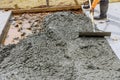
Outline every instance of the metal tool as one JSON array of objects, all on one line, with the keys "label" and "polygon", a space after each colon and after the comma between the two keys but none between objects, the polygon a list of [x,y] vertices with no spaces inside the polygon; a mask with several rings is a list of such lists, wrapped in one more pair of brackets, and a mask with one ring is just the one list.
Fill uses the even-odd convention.
[{"label": "metal tool", "polygon": [[[79,35],[80,37],[84,36],[82,37],[100,37],[111,36],[111,32],[96,32],[95,27],[94,21],[93,14],[94,13],[90,12],[90,17],[92,22],[92,26],[93,32],[80,32]],[[89,3],[91,9],[91,0],[89,0]]]}]

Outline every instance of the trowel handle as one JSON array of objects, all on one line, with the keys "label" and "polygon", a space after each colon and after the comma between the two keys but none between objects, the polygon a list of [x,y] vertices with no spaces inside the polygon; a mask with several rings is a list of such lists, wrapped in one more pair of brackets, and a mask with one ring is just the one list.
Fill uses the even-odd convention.
[{"label": "trowel handle", "polygon": [[[93,15],[95,15],[93,14],[95,13],[90,11],[90,17],[92,22],[93,32],[95,32],[95,27]],[[91,4],[91,0],[89,0],[89,5],[91,10],[92,5]]]},{"label": "trowel handle", "polygon": [[90,17],[92,22],[93,32],[95,32],[95,26],[94,21],[93,12],[90,12]]},{"label": "trowel handle", "polygon": [[91,0],[89,0],[89,5],[91,10],[92,3],[91,5]]}]

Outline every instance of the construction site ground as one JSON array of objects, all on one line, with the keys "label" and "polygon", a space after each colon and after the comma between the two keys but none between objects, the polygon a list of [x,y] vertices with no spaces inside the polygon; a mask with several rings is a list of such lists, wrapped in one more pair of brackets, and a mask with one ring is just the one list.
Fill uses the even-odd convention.
[{"label": "construction site ground", "polygon": [[[0,3],[1,7],[0,5],[0,8],[28,8],[41,7],[46,6],[46,0],[1,0]],[[79,5],[83,3],[85,1],[83,0],[68,0],[70,1],[66,0],[49,0],[50,7],[51,6],[61,6],[70,5],[68,6],[73,5]],[[110,0],[110,2],[119,2],[120,0]]]},{"label": "construction site ground", "polygon": [[[0,1],[0,6],[1,4],[0,8],[15,8],[13,9],[22,8],[29,8],[27,9],[37,7],[42,7],[46,6],[47,2],[46,4],[46,0],[33,0],[35,1],[31,0],[4,0]],[[69,6],[67,5],[71,6],[74,5],[78,5],[82,4],[84,0],[68,0],[70,1],[66,0],[49,0],[49,6],[67,6],[65,5]]]},{"label": "construction site ground", "polygon": [[[92,31],[92,24],[88,14],[89,14],[87,10],[85,12],[88,17],[84,15],[79,11],[68,11],[46,13],[28,14],[13,15],[10,19],[10,29],[4,43],[7,46],[4,46],[0,47],[0,80],[119,80],[120,78],[120,63],[119,59],[120,51],[120,29],[119,24],[120,26],[119,17],[119,7],[118,7],[120,3],[110,3],[108,14],[108,18],[107,22],[105,21],[99,21],[101,22],[95,21],[96,25],[97,23],[97,28],[103,31],[108,31],[112,32],[112,36],[110,37],[103,38],[83,37],[79,37],[79,32],[83,32]],[[95,15],[99,15],[99,7],[97,7],[95,11]]]},{"label": "construction site ground", "polygon": [[[119,10],[120,4],[120,2],[116,2],[118,3],[113,3],[109,4],[109,7],[107,15],[108,15],[108,19],[106,20],[101,20],[99,21],[95,20],[96,27],[100,30],[103,31],[107,32],[105,31],[112,32],[110,39],[109,37],[106,38],[109,43],[109,44],[115,53],[118,57],[120,60],[120,18],[119,13],[120,15],[120,8]],[[98,5],[95,10],[95,14],[93,15],[98,16],[100,12],[99,5]],[[90,17],[89,13],[89,9],[85,9],[87,10],[84,10],[85,14],[89,17]]]},{"label": "construction site ground", "polygon": [[92,38],[83,37],[79,37],[79,32],[86,31],[92,31],[92,27],[91,20],[87,17],[82,14],[77,14],[70,12],[56,12],[58,13],[51,14],[45,17],[42,25],[43,29],[43,31],[39,33],[32,35],[16,44],[17,45],[11,45],[5,46],[0,48],[0,79],[3,80],[55,80],[98,80],[96,79],[103,80],[111,80],[109,79],[115,80],[119,80],[120,78],[120,71],[119,65],[120,67],[120,62],[119,60],[113,51],[105,38],[96,38],[90,37]]}]

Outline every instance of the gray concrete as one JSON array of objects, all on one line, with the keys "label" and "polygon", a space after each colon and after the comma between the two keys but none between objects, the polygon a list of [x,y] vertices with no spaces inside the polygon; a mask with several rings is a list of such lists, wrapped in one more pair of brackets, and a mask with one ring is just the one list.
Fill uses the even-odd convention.
[{"label": "gray concrete", "polygon": [[[120,8],[119,10],[120,6],[120,2],[116,2],[118,3],[110,3],[109,5],[108,14],[107,12],[108,18],[108,20],[104,22],[104,20],[102,24],[101,22],[103,21],[96,21],[97,27],[101,30],[105,31],[109,31],[113,33],[112,34],[110,38],[107,38],[108,41],[111,47],[115,53],[118,57],[120,60]],[[96,8],[95,16],[96,15],[100,14],[99,13],[99,4]]]},{"label": "gray concrete", "polygon": [[44,32],[39,33],[29,37],[18,44],[17,45],[13,45],[7,46],[3,48],[0,48],[0,80],[119,80],[120,78],[120,64],[119,60],[110,47],[106,39],[102,38],[92,38],[79,37],[79,32],[84,31],[92,31],[91,26],[91,22],[89,18],[83,15],[80,15],[74,14],[70,12],[62,12],[58,13],[52,14],[46,17],[43,23]]},{"label": "gray concrete", "polygon": [[[99,21],[95,20],[95,22],[96,26],[99,30],[107,32],[108,30],[108,32],[112,32],[111,36],[106,38],[109,43],[109,44],[114,52],[118,57],[120,60],[120,15],[119,17],[120,13],[120,8],[119,10],[120,6],[120,2],[116,2],[118,3],[111,3],[109,4],[109,8],[107,14],[108,17],[107,20],[97,20]],[[97,8],[96,6],[94,16],[99,16],[100,12],[99,9],[99,5],[97,5]],[[84,10],[85,14],[89,17],[90,17],[89,13],[89,9],[85,9],[87,10]]]}]

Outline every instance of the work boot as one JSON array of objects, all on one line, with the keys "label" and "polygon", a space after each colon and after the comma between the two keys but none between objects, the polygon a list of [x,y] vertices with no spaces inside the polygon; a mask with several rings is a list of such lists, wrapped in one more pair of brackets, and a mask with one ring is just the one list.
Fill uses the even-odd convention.
[{"label": "work boot", "polygon": [[109,1],[110,0],[103,0],[105,1],[101,0],[100,3],[100,16],[96,17],[94,17],[94,19],[99,20],[106,20],[107,18],[107,14],[109,3],[108,5]]},{"label": "work boot", "polygon": [[[87,2],[84,2],[84,4],[83,8],[85,9],[89,9],[90,8],[89,1],[85,1]],[[91,0],[91,5],[93,1],[94,0]]]},{"label": "work boot", "polygon": [[88,5],[84,5],[83,8],[85,9],[89,9],[91,7]]},{"label": "work boot", "polygon": [[94,19],[99,20],[103,20],[107,19],[107,15],[108,7],[109,0],[105,0],[103,1],[101,0],[100,3],[100,16],[96,17],[94,17]]},{"label": "work boot", "polygon": [[107,16],[98,16],[93,18],[96,20],[106,20],[107,18]]}]

